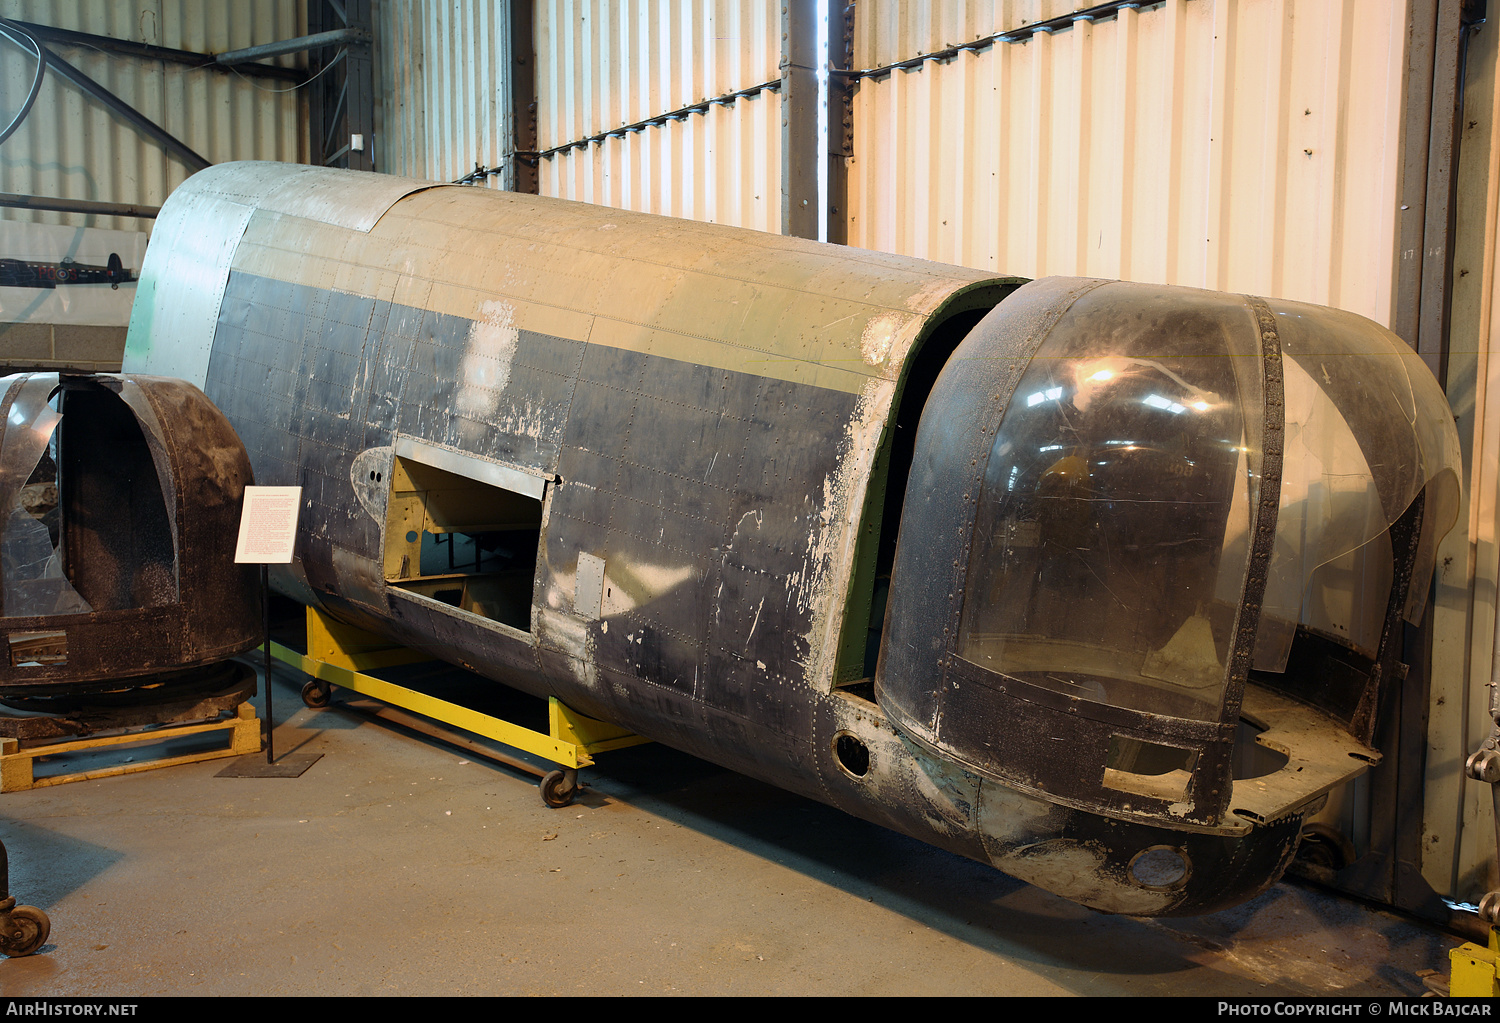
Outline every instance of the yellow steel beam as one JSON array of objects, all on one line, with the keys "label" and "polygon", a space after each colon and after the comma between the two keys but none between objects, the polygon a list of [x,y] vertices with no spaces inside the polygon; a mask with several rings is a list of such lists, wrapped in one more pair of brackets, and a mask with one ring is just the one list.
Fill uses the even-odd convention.
[{"label": "yellow steel beam", "polygon": [[327,617],[314,609],[308,607],[306,616],[307,628],[308,657],[355,671],[362,671],[431,660],[426,654],[392,643],[383,637],[349,626]]},{"label": "yellow steel beam", "polygon": [[1450,950],[1450,997],[1500,997],[1500,985],[1497,981],[1497,961],[1500,957],[1500,938],[1495,929],[1491,927],[1488,948],[1472,943],[1465,943],[1458,948]]},{"label": "yellow steel beam", "polygon": [[593,765],[592,755],[650,741],[613,724],[582,715],[554,697],[549,698],[549,735],[367,674],[359,669],[384,667],[430,659],[424,655],[392,644],[383,638],[336,622],[311,607],[307,609],[308,655],[304,655],[281,644],[271,642],[271,655],[318,679],[550,760],[568,769]]},{"label": "yellow steel beam", "polygon": [[[214,759],[253,754],[262,750],[260,724],[251,704],[240,704],[233,719],[193,725],[170,726],[146,732],[131,732],[119,735],[71,739],[22,749],[15,738],[0,739],[0,792],[10,792],[103,778]],[[157,744],[170,740],[214,732],[227,732],[228,744],[226,748],[147,759],[138,763],[122,764],[39,778],[34,777],[34,759],[117,746]]]},{"label": "yellow steel beam", "polygon": [[312,658],[273,642],[272,655],[299,668],[310,676],[499,742],[572,768],[592,765],[593,761],[582,747],[541,733],[358,671]]}]

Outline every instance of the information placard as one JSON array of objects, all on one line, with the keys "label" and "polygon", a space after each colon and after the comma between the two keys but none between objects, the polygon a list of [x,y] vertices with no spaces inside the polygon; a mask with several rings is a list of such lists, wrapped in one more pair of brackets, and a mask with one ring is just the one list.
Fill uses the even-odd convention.
[{"label": "information placard", "polygon": [[235,558],[235,563],[270,564],[287,564],[293,557],[302,487],[249,486],[245,490]]}]

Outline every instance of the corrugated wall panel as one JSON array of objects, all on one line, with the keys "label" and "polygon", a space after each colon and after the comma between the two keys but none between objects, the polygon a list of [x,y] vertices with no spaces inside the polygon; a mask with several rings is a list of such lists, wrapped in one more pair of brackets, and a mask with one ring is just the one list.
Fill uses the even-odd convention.
[{"label": "corrugated wall panel", "polygon": [[[304,117],[299,91],[287,83],[134,58],[54,43],[48,47],[212,162],[246,159],[305,160]],[[32,113],[5,146],[0,165],[0,190],[29,194],[160,206],[172,189],[191,173],[188,167],[55,73],[48,72]],[[305,31],[305,4],[299,0],[253,0],[232,4],[203,4],[194,0],[147,0],[129,5],[99,0],[0,0],[0,16],[208,54],[293,37]],[[0,116],[7,120],[25,99],[35,64],[31,56],[7,41],[0,41]],[[0,210],[0,219],[74,225],[80,221],[66,214]],[[92,226],[128,231],[149,231],[150,221],[95,217]],[[290,66],[302,56],[279,57],[278,62]]]},{"label": "corrugated wall panel", "polygon": [[762,0],[538,0],[536,11],[538,82],[538,148],[543,151],[779,78],[780,3]]},{"label": "corrugated wall panel", "polygon": [[1486,27],[1469,38],[1464,82],[1463,121],[1457,177],[1457,213],[1452,258],[1450,351],[1446,387],[1469,469],[1464,488],[1465,509],[1438,552],[1439,570],[1432,619],[1433,647],[1423,803],[1422,874],[1436,891],[1473,904],[1500,884],[1496,869],[1496,841],[1491,786],[1466,777],[1465,760],[1482,746],[1492,728],[1487,706],[1495,660],[1497,579],[1500,575],[1500,506],[1496,499],[1500,478],[1500,364],[1490,353],[1500,307],[1496,253],[1500,229],[1500,137],[1495,128],[1500,104],[1500,40]]},{"label": "corrugated wall panel", "polygon": [[[483,0],[392,0],[375,8],[375,52],[380,100],[375,146],[377,171],[451,181],[471,172],[479,165],[489,169],[503,165],[511,146],[508,7]],[[493,187],[512,187],[513,179],[508,172],[485,179]]]},{"label": "corrugated wall panel", "polygon": [[[108,53],[91,48],[44,41],[50,49],[212,163],[251,159],[296,162],[308,158],[303,90],[289,82]],[[0,150],[0,191],[158,207],[194,169],[52,70],[48,71],[32,112]],[[247,0],[231,4],[183,0],[0,0],[0,17],[208,54],[296,37],[306,31],[304,0]],[[134,289],[129,283],[115,290],[100,284],[51,289],[0,288],[0,367],[41,367],[110,370],[119,368]],[[66,258],[99,266],[114,252],[128,269],[138,270],[153,220],[0,208],[0,256],[51,263]],[[24,101],[34,74],[35,58],[7,40],[0,40],[0,117],[6,124]],[[305,63],[305,54],[276,58],[283,67]]]},{"label": "corrugated wall panel", "polygon": [[[536,6],[538,149],[546,152],[779,79],[780,4],[763,0],[544,0]],[[626,208],[774,231],[780,230],[781,105],[778,93],[768,90],[547,155],[541,163],[540,190],[546,194]]]},{"label": "corrugated wall panel", "polygon": [[881,67],[1053,19],[1060,18],[1096,4],[1074,0],[903,0],[892,2],[858,2],[855,21],[857,66],[861,68]]},{"label": "corrugated wall panel", "polygon": [[601,142],[566,150],[542,162],[540,188],[543,194],[622,208],[776,232],[780,230],[780,96],[769,89],[752,98],[710,107],[706,114],[693,114],[661,125],[608,137]]},{"label": "corrugated wall panel", "polygon": [[[1405,4],[1326,0],[1169,0],[1014,43],[1002,43],[859,81],[854,100],[855,155],[850,164],[850,243],[1022,275],[1080,274],[1250,292],[1335,305],[1391,322]],[[909,23],[922,6],[879,0],[858,5],[855,65],[866,68],[905,58],[916,43],[950,45],[1006,27],[1027,8],[1027,22],[1059,14],[1050,4],[964,5],[970,20],[916,31]],[[986,27],[974,10],[987,6],[1008,21]]]}]

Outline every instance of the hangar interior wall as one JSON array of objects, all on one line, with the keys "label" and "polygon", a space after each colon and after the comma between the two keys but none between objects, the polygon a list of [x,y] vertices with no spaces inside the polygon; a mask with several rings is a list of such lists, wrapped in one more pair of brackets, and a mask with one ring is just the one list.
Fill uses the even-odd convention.
[{"label": "hangar interior wall", "polygon": [[[50,49],[213,163],[247,158],[298,162],[306,157],[305,112],[297,89],[286,83],[50,42]],[[49,69],[31,113],[0,150],[0,192],[158,207],[194,169]],[[248,0],[231,4],[206,4],[193,0],[142,0],[128,5],[102,0],[0,0],[0,17],[203,53],[213,53],[300,35],[305,26],[305,0]],[[86,284],[52,289],[0,287],[0,365],[118,369],[135,285]],[[105,263],[113,251],[128,269],[139,270],[151,219],[34,211],[0,206],[0,257],[41,262]],[[36,58],[7,40],[0,40],[0,116],[7,122],[22,105],[33,81]],[[290,67],[295,58],[283,57],[276,61]]]},{"label": "hangar interior wall", "polygon": [[537,0],[536,11],[538,151],[542,153],[540,190],[544,194],[629,209],[772,231],[780,231],[781,106],[780,102],[781,4],[769,0]]},{"label": "hangar interior wall", "polygon": [[[1404,4],[1325,0],[1167,0],[1088,20],[858,79],[854,95],[854,154],[849,166],[851,244],[1028,276],[1081,275],[1247,292],[1332,305],[1391,323],[1401,119]],[[1067,13],[1054,4],[861,1],[854,16],[854,67],[863,70],[882,68]]]},{"label": "hangar interior wall", "polygon": [[481,180],[491,187],[514,188],[509,162],[512,151],[508,5],[471,0],[440,4],[416,0],[389,0],[376,6],[374,48],[379,98],[375,145],[377,171],[444,181],[455,181],[480,167],[501,169]]},{"label": "hangar interior wall", "polygon": [[1465,778],[1464,761],[1489,734],[1488,690],[1498,663],[1496,645],[1497,581],[1500,577],[1500,503],[1500,366],[1490,357],[1491,339],[1500,309],[1500,292],[1496,286],[1496,242],[1500,216],[1500,133],[1495,132],[1500,95],[1497,61],[1500,56],[1500,24],[1484,25],[1469,41],[1458,173],[1456,231],[1452,260],[1450,354],[1446,385],[1466,457],[1465,508],[1440,552],[1434,611],[1433,694],[1427,723],[1428,751],[1423,831],[1425,877],[1436,887],[1471,902],[1500,885],[1494,871],[1496,833],[1490,787]]},{"label": "hangar interior wall", "polygon": [[[1414,0],[1166,0],[1078,18],[1079,0],[854,0],[853,6],[851,120],[844,227],[852,244],[1016,275],[1074,274],[1195,286],[1324,303],[1394,323],[1398,301],[1409,22]],[[548,195],[778,232],[783,140],[781,2],[761,0],[533,0],[535,113],[540,191]],[[1471,41],[1454,262],[1449,392],[1474,466],[1467,515],[1445,549],[1435,612],[1421,870],[1436,891],[1472,899],[1495,884],[1489,793],[1462,778],[1462,761],[1488,730],[1485,689],[1493,662],[1500,452],[1500,374],[1487,360],[1489,326],[1500,306],[1495,287],[1497,187],[1495,28],[1487,24]],[[377,170],[453,181],[481,166],[490,187],[515,187],[509,5],[466,0],[387,0],[376,5]],[[67,49],[65,55],[215,162],[234,159],[306,160],[300,92],[258,81]],[[49,74],[38,108],[0,158],[0,190],[159,205],[188,169]],[[233,5],[157,0],[126,6],[94,0],[0,0],[0,15],[208,52],[293,36],[305,25],[306,0],[263,0]],[[118,251],[130,267],[150,222],[2,210],[9,255],[35,259]],[[1,293],[0,359],[48,363],[65,355],[52,347],[52,323],[124,325],[133,288],[101,297],[115,312],[85,311],[82,296]],[[15,109],[29,81],[30,62],[9,51],[0,63],[0,109]],[[1064,17],[1047,32],[1027,27]]]}]

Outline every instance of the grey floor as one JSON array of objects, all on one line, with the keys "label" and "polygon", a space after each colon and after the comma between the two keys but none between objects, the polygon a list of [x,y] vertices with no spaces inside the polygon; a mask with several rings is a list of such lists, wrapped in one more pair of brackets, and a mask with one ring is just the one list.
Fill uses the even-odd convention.
[{"label": "grey floor", "polygon": [[323,758],[297,779],[220,778],[220,761],[0,795],[0,834],[10,851],[12,892],[51,915],[52,938],[35,957],[0,961],[0,995],[675,995],[1418,995],[1424,970],[1447,974],[1448,953],[1461,939],[1285,882],[1248,906],[1213,917],[1163,922],[1099,915],[965,860],[661,747],[646,746],[602,756],[580,803],[558,811],[541,804],[533,777],[343,708],[309,711],[296,699],[302,676],[277,668],[277,752],[321,752]]}]

